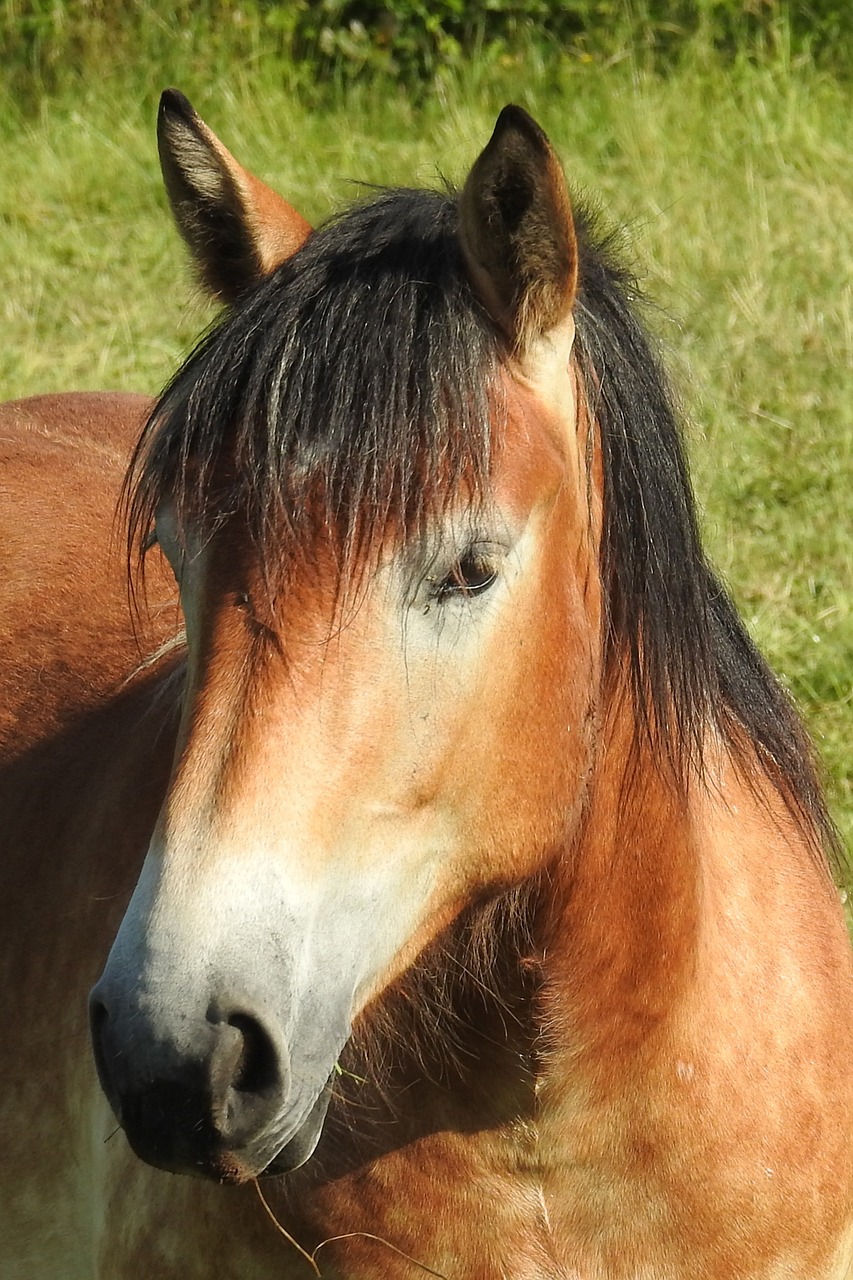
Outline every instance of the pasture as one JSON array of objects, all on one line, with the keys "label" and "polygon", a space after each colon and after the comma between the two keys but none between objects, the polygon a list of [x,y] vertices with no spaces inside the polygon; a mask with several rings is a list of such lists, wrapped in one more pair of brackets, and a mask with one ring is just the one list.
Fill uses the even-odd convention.
[{"label": "pasture", "polygon": [[628,59],[610,66],[574,61],[540,76],[530,67],[476,68],[414,106],[402,91],[352,90],[317,107],[302,100],[279,67],[236,65],[209,81],[201,69],[145,66],[44,100],[27,115],[8,97],[0,102],[0,386],[3,399],[47,391],[98,388],[157,392],[214,314],[193,286],[161,187],[153,135],[158,90],[175,79],[234,153],[314,220],[358,195],[357,181],[428,184],[442,177],[461,179],[504,101],[517,100],[541,121],[563,158],[570,185],[621,227],[686,413],[690,456],[709,546],[754,635],[794,694],[822,755],[833,810],[848,848],[853,840],[853,762],[849,748],[853,704],[853,189],[849,161],[850,90],[806,65],[727,66],[700,57],[665,76],[646,74]]}]

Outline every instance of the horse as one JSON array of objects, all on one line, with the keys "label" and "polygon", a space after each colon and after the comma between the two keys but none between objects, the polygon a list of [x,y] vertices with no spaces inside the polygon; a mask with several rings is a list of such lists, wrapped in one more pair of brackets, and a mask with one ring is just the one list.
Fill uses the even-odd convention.
[{"label": "horse", "polygon": [[[177,90],[164,94],[157,128],[167,194],[202,281],[226,308],[158,399],[65,395],[3,407],[2,766],[0,782],[3,1195],[0,1199],[0,1276],[64,1280],[440,1276],[460,1280],[837,1280],[853,1275],[853,965],[832,867],[833,836],[806,734],[703,552],[672,393],[609,234],[573,200],[549,139],[520,107],[506,107],[460,190],[376,191],[315,229],[235,159]],[[112,517],[118,501],[127,533],[127,557]]]}]

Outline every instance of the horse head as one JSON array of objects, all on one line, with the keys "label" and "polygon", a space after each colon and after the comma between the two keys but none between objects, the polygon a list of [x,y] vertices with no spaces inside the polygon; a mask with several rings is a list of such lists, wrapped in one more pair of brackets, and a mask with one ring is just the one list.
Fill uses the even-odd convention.
[{"label": "horse head", "polygon": [[389,191],[312,232],[302,217],[238,164],[179,94],[168,93],[160,108],[160,148],[168,195],[204,283],[233,307],[165,391],[138,450],[129,481],[133,528],[162,548],[179,586],[187,636],[183,713],[172,777],[135,891],[90,1005],[101,1083],[136,1152],[157,1165],[234,1181],[304,1163],[318,1142],[336,1062],[353,1024],[467,907],[538,876],[570,840],[584,802],[601,672],[600,486],[598,444],[572,358],[579,254],[565,178],[546,136],[520,108],[506,107],[459,195]]}]

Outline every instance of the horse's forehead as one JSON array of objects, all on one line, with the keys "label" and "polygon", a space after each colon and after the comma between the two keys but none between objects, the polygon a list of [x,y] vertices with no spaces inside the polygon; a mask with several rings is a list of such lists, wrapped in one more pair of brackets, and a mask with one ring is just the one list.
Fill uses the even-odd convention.
[{"label": "horse's forehead", "polygon": [[361,602],[381,567],[406,559],[413,574],[442,544],[458,543],[469,527],[489,528],[489,513],[521,529],[533,511],[549,504],[577,471],[577,444],[573,404],[559,415],[528,385],[505,369],[499,374],[503,386],[492,402],[495,408],[491,431],[491,465],[483,486],[438,475],[434,480],[434,501],[427,501],[424,517],[409,528],[404,511],[364,509],[345,515],[331,507],[327,481],[321,470],[290,474],[284,487],[287,495],[279,514],[284,530],[268,527],[269,547],[252,534],[251,519],[236,512],[208,540],[206,584],[208,592],[231,604],[234,593],[242,608],[245,587],[262,624],[274,629],[299,617],[338,615],[339,608],[350,614],[354,600]]}]

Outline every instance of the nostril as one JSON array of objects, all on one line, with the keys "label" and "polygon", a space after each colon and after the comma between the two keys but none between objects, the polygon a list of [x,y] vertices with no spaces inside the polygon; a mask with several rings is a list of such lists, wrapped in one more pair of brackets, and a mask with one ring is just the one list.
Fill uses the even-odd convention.
[{"label": "nostril", "polygon": [[248,1013],[238,1011],[230,1013],[214,1024],[215,1041],[209,1068],[211,1120],[220,1138],[229,1144],[237,1143],[263,1126],[270,1115],[279,1109],[286,1087],[286,1073],[281,1054],[272,1036],[259,1019]]},{"label": "nostril", "polygon": [[106,1058],[104,1044],[105,1027],[109,1019],[108,1011],[104,1001],[92,996],[89,1003],[90,1035],[95,1063],[99,1078],[106,1092],[108,1076],[106,1068]]},{"label": "nostril", "polygon": [[242,1041],[240,1053],[232,1071],[231,1088],[241,1093],[263,1095],[280,1088],[281,1080],[281,1066],[278,1053],[271,1038],[260,1023],[249,1014],[235,1013],[228,1017],[227,1024],[238,1032]]},{"label": "nostril", "polygon": [[108,1012],[105,1003],[94,996],[90,996],[89,1009],[90,1025],[93,1038],[99,1036],[102,1026],[108,1019]]}]

